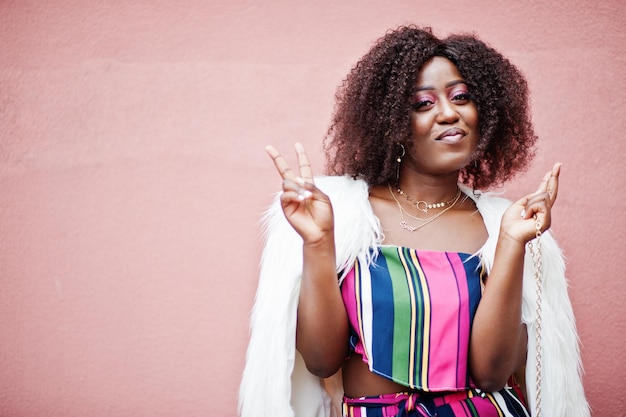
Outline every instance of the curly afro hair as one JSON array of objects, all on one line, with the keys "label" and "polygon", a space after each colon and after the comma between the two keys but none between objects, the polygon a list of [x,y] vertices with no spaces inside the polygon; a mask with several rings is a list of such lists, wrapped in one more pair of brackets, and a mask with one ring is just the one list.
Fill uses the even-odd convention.
[{"label": "curly afro hair", "polygon": [[460,172],[460,181],[474,188],[490,188],[500,185],[526,168],[534,154],[535,137],[529,111],[527,82],[518,69],[498,52],[472,35],[452,35],[442,40],[434,36],[431,29],[412,26],[402,26],[379,39],[372,48],[354,67],[340,86],[336,96],[336,105],[331,125],[323,144],[327,155],[326,173],[336,175],[348,175],[365,180],[371,186],[395,181],[399,144],[411,146],[411,101],[419,71],[432,57],[441,56],[453,62],[465,80],[477,108],[479,120],[479,141],[472,159],[477,162],[468,165]]}]

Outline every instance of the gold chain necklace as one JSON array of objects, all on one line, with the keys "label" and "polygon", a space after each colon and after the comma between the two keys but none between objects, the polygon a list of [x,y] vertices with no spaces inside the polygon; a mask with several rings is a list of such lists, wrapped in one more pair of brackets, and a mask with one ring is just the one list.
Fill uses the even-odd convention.
[{"label": "gold chain necklace", "polygon": [[[399,200],[395,196],[392,189],[390,184],[388,182],[388,187],[391,195],[394,200],[399,208],[401,220],[400,223],[400,227],[410,232],[413,232],[422,228],[430,223],[435,220],[449,210],[457,203],[459,199],[461,194],[461,190],[459,188],[454,198],[449,204],[446,208],[439,213],[426,219],[422,219],[412,216],[404,210]],[[423,221],[422,225],[416,226],[412,226],[407,223],[404,215],[405,213],[411,217],[415,219]]]},{"label": "gold chain necklace", "polygon": [[460,192],[459,188],[456,195],[452,199],[443,202],[435,203],[430,204],[422,200],[416,201],[402,190],[398,184],[397,188],[397,192],[401,195],[405,197],[407,201],[411,202],[417,209],[427,214],[429,210],[435,208],[441,208],[446,206],[452,204],[453,201],[457,200]]}]

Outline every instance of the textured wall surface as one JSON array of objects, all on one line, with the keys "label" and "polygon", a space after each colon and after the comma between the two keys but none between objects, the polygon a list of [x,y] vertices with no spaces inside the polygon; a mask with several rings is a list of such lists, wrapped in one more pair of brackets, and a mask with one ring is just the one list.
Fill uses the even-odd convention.
[{"label": "textured wall surface", "polygon": [[0,0],[0,415],[26,417],[53,416],[235,416],[236,394],[246,349],[248,312],[253,302],[260,245],[258,219],[280,182],[262,148],[269,142],[288,153],[292,142],[303,141],[319,171],[322,167],[321,142],[331,114],[335,89],[352,65],[385,30],[406,22],[431,25],[437,34],[471,30],[510,57],[528,77],[532,93],[533,113],[541,144],[532,168],[506,188],[511,197],[534,189],[543,173],[556,161],[563,161],[562,184],[553,227],[567,257],[572,299],[580,330],[587,395],[596,416],[625,416],[626,403],[619,390],[606,387],[626,373],[623,326],[626,260],[622,254],[625,220],[624,119],[626,8],[619,0],[603,1],[381,1],[263,2],[246,0],[153,2]]}]

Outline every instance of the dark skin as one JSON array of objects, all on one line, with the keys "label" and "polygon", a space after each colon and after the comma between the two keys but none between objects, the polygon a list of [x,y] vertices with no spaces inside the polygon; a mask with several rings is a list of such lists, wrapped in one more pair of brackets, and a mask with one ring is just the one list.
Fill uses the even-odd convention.
[{"label": "dark skin", "polygon": [[[296,347],[302,355],[309,370],[320,377],[329,377],[343,367],[343,385],[346,396],[355,397],[407,391],[406,387],[371,373],[360,356],[354,355],[347,361],[349,325],[337,280],[332,206],[328,197],[315,186],[311,167],[302,145],[295,144],[299,169],[295,173],[277,150],[269,145],[266,149],[283,180],[281,203],[286,218],[303,240],[303,269],[296,335]],[[524,366],[527,340],[526,330],[521,321],[523,263],[526,243],[536,236],[536,220],[544,232],[551,225],[551,210],[557,196],[560,164],[555,164],[540,182],[538,191],[525,195],[510,206],[503,215],[492,269],[474,319],[470,341],[469,368],[472,379],[480,389],[491,392],[502,389],[511,375]],[[399,186],[413,198],[430,202],[448,201],[456,194],[459,171],[472,160],[477,139],[475,106],[471,100],[462,98],[462,79],[454,66],[444,58],[435,58],[424,66],[417,81],[418,91],[425,91],[415,98],[422,104],[412,114],[413,146],[402,161]],[[399,227],[399,211],[387,185],[371,187],[369,200],[384,232],[384,244],[403,246],[419,249],[475,253],[484,245],[487,234],[482,218],[471,199],[463,198],[433,222],[412,234]],[[425,216],[396,194],[405,210],[416,216]],[[449,132],[449,137],[442,141],[442,132]]]}]

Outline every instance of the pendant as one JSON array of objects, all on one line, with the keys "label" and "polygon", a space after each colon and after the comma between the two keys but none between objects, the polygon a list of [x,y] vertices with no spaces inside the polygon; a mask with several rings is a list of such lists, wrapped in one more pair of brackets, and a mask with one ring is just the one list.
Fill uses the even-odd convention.
[{"label": "pendant", "polygon": [[414,204],[417,209],[425,213],[428,213],[429,209],[431,206],[427,203],[424,201],[420,201],[422,200],[415,202]]},{"label": "pendant", "polygon": [[402,220],[401,222],[400,220],[400,226],[404,229],[410,232],[413,232],[418,229],[409,225],[408,225],[406,221]]}]

